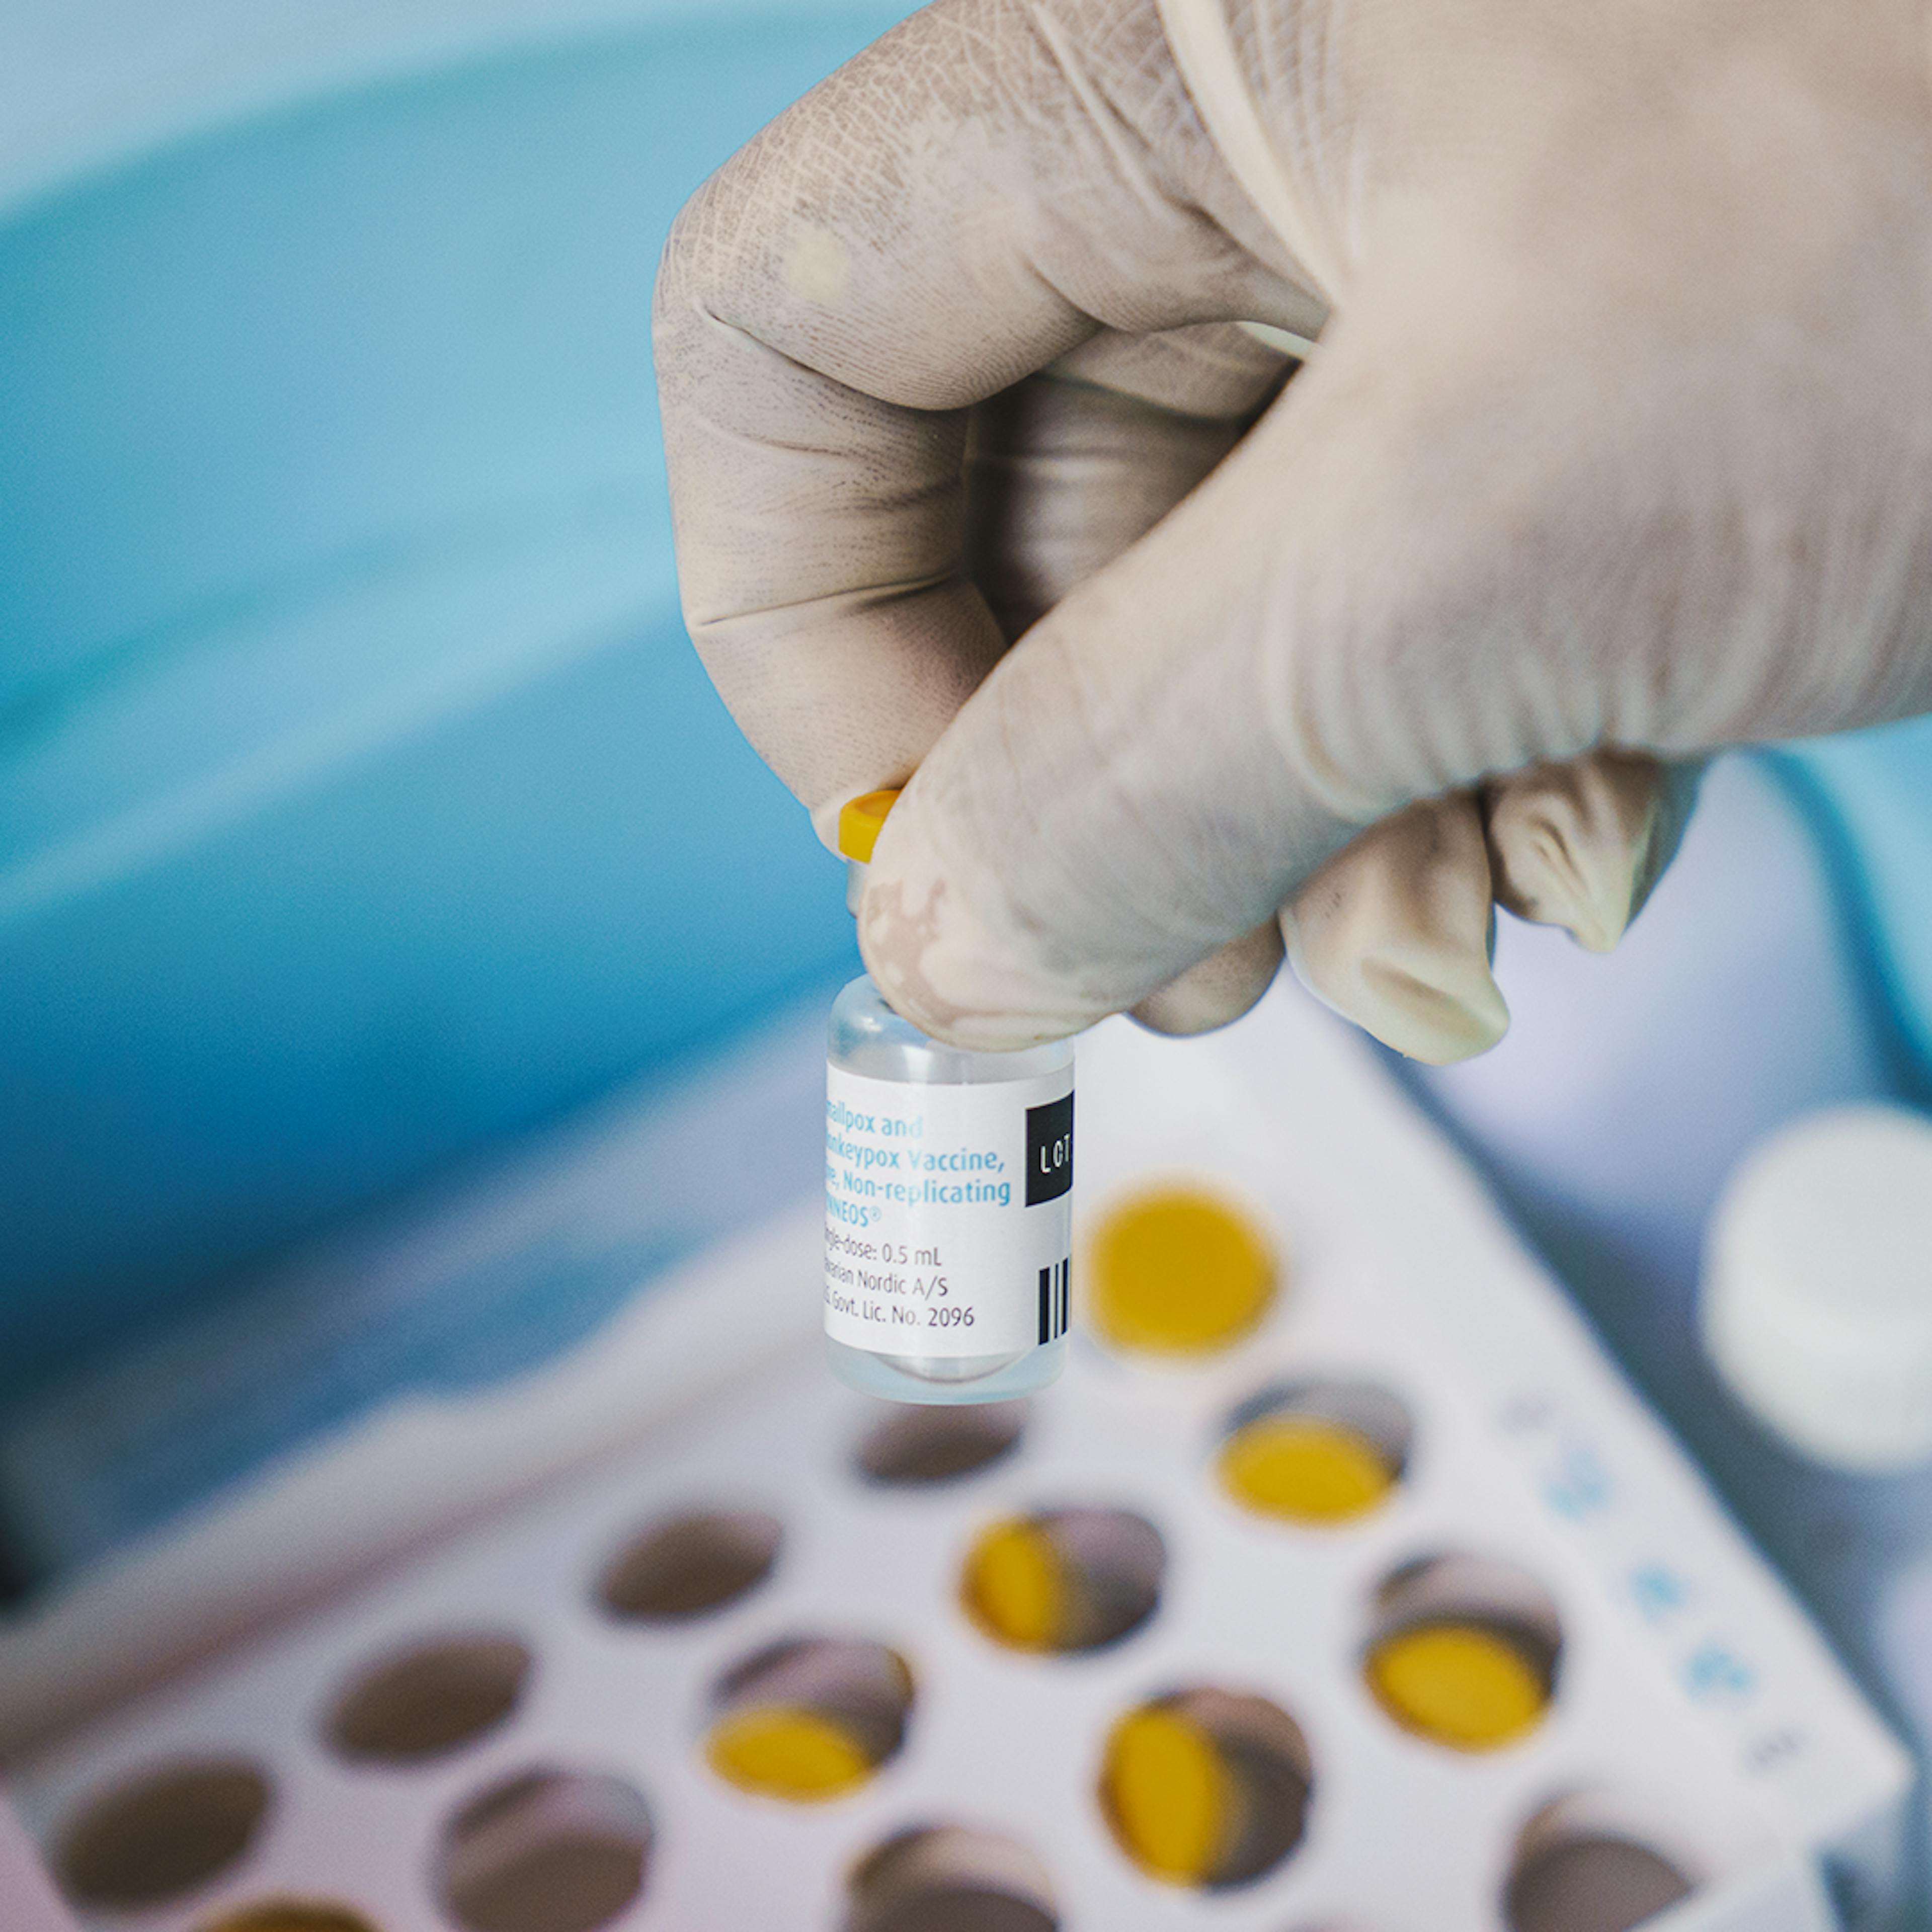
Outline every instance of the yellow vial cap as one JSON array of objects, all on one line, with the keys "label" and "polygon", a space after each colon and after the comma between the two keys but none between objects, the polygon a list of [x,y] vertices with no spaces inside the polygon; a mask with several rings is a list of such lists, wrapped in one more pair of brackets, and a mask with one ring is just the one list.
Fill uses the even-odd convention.
[{"label": "yellow vial cap", "polygon": [[874,791],[848,801],[841,809],[838,826],[838,846],[841,856],[861,863],[871,863],[878,835],[902,793],[896,788]]},{"label": "yellow vial cap", "polygon": [[1305,1523],[1336,1523],[1361,1515],[1378,1504],[1394,1484],[1395,1472],[1380,1448],[1362,1432],[1321,1417],[1288,1414],[1262,1416],[1237,1431],[1221,1451],[1220,1474],[1223,1487],[1235,1500],[1257,1513]]},{"label": "yellow vial cap", "polygon": [[1132,1712],[1117,1726],[1108,1744],[1102,1789],[1106,1810],[1122,1846],[1149,1874],[1174,1882],[1196,1886],[1211,1880],[1229,1841],[1240,1804],[1234,1782],[1215,1741],[1204,1728],[1178,1711],[1156,1706]]},{"label": "yellow vial cap", "polygon": [[1060,1643],[1069,1619],[1069,1582],[1060,1556],[1048,1534],[1036,1525],[1023,1520],[996,1524],[980,1536],[968,1556],[962,1588],[962,1600],[975,1622],[998,1640],[1018,1648],[1048,1650]]},{"label": "yellow vial cap", "polygon": [[1103,1220],[1092,1241],[1088,1307],[1095,1326],[1107,1340],[1129,1350],[1180,1355],[1203,1354],[1232,1345],[1256,1326],[1275,1296],[1277,1279],[1275,1258],[1266,1240],[1244,1215],[1202,1190],[1182,1186],[1154,1190],[1122,1204]]},{"label": "yellow vial cap", "polygon": [[1384,1710],[1407,1730],[1454,1748],[1474,1752],[1497,1748],[1514,1742],[1537,1724],[1548,1704],[1549,1684],[1521,1648],[1499,1631],[1475,1624],[1446,1623],[1420,1626],[1395,1634],[1378,1645],[1368,1660],[1368,1684]]},{"label": "yellow vial cap", "polygon": [[724,1718],[712,1729],[706,1754],[714,1772],[741,1790],[794,1802],[816,1802],[837,1797],[865,1781],[874,1768],[872,1759],[846,1729],[820,1712],[796,1706],[765,1706],[746,1709]]}]

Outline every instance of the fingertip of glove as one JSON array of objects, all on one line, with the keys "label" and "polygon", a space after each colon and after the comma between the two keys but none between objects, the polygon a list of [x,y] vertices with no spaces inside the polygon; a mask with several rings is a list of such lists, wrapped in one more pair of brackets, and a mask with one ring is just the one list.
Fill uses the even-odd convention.
[{"label": "fingertip of glove", "polygon": [[1687,807],[1674,809],[1678,785],[1670,768],[1646,754],[1604,748],[1563,764],[1540,766],[1493,782],[1484,793],[1484,824],[1498,903],[1526,920],[1563,928],[1588,951],[1607,954],[1619,944],[1672,854]]},{"label": "fingertip of glove", "polygon": [[1566,930],[1583,949],[1600,955],[1613,951],[1627,931],[1634,913],[1635,878],[1631,854],[1578,848],[1548,826],[1512,828],[1495,842],[1498,903],[1520,919]]},{"label": "fingertip of glove", "polygon": [[1408,1058],[1434,1066],[1452,1064],[1476,1057],[1496,1046],[1508,1031],[1510,1018],[1505,1000],[1492,976],[1465,970],[1438,980],[1408,967],[1371,960],[1364,963],[1364,978],[1372,992],[1370,1018],[1361,1022],[1382,1042]]},{"label": "fingertip of glove", "polygon": [[1288,958],[1299,982],[1322,1003],[1405,1058],[1434,1066],[1448,1065],[1476,1057],[1498,1045],[1508,1032],[1511,1018],[1504,996],[1489,970],[1486,956],[1459,946],[1404,947],[1397,953],[1354,955],[1341,974],[1317,970],[1291,934]]},{"label": "fingertip of glove", "polygon": [[1491,868],[1475,800],[1466,794],[1422,802],[1372,826],[1329,861],[1280,915],[1289,958],[1300,982],[1322,1002],[1403,1056],[1436,1066],[1467,1059],[1496,1045],[1509,1028],[1508,1009],[1490,970],[1493,920]]}]

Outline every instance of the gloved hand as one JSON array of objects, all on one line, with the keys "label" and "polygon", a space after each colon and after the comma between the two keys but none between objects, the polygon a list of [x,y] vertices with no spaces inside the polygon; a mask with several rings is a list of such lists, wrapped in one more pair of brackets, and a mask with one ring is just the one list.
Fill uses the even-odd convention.
[{"label": "gloved hand", "polygon": [[[1932,47],[1924,0],[1601,0],[1557,8],[1508,0],[938,0],[784,114],[705,186],[675,228],[658,285],[656,349],[686,613],[715,680],[753,742],[829,832],[845,798],[916,775],[879,841],[860,926],[867,963],[892,1004],[937,1036],[997,1048],[1066,1034],[1123,1008],[1177,1030],[1232,1018],[1264,989],[1287,944],[1317,990],[1405,1050],[1441,1060],[1489,1044],[1507,1020],[1486,965],[1492,900],[1610,944],[1672,849],[1697,760],[1724,745],[1829,730],[1932,708]],[[1299,373],[1239,322],[1320,340]]]}]

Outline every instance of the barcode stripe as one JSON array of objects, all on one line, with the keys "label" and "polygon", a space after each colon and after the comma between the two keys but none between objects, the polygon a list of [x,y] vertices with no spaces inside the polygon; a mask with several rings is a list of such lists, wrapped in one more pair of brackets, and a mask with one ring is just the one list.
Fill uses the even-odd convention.
[{"label": "barcode stripe", "polygon": [[1071,1257],[1039,1272],[1039,1340],[1042,1346],[1067,1333],[1070,1325],[1070,1282]]}]

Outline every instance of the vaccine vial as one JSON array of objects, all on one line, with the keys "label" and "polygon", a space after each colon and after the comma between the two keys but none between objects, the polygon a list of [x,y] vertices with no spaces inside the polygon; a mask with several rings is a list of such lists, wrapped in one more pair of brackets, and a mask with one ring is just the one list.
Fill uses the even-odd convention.
[{"label": "vaccine vial", "polygon": [[[866,975],[840,993],[830,1013],[827,1058],[825,1328],[829,1360],[841,1379],[868,1394],[907,1402],[958,1404],[1005,1400],[1050,1384],[1063,1369],[1070,1308],[1074,1051],[1070,1041],[1008,1052],[964,1051],[933,1040],[894,1012]],[[852,801],[840,815],[839,848],[848,862],[848,905],[857,910],[875,840],[898,794],[889,790]]]}]

